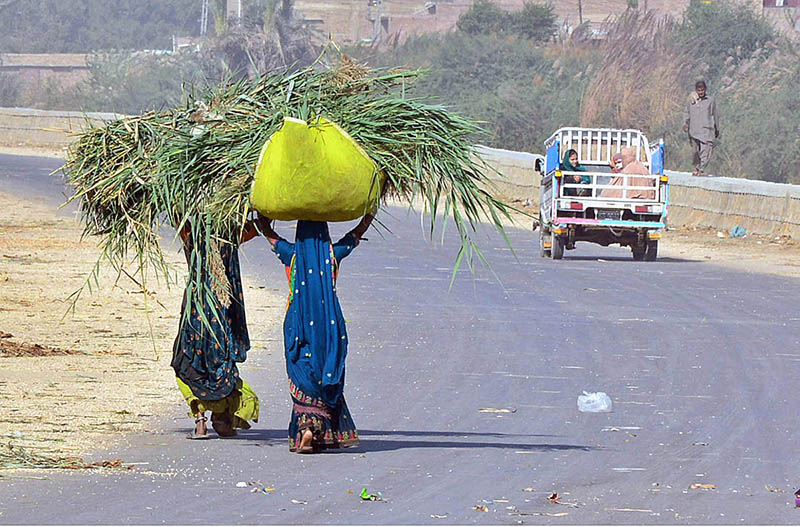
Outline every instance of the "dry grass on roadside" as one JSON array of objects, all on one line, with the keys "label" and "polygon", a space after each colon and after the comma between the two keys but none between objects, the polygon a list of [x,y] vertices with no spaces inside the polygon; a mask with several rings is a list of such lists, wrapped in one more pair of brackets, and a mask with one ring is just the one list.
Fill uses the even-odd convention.
[{"label": "dry grass on roadside", "polygon": [[44,470],[61,469],[71,470],[94,469],[130,469],[131,465],[125,465],[121,459],[116,459],[94,462],[85,462],[81,457],[71,456],[41,455],[12,443],[0,444],[0,470],[6,469],[35,469]]},{"label": "dry grass on roadside", "polygon": [[81,228],[74,220],[58,215],[51,207],[0,193],[0,369],[0,444],[4,448],[0,468],[15,464],[42,465],[65,464],[82,465],[72,459],[120,440],[125,434],[145,430],[153,418],[164,414],[169,406],[180,402],[169,365],[169,356],[180,304],[180,289],[158,290],[158,301],[174,310],[169,311],[150,301],[146,315],[143,296],[135,285],[122,282],[112,288],[115,276],[104,275],[105,280],[99,293],[81,300],[74,314],[67,314],[69,295],[81,285],[100,252],[92,239],[81,240]]},{"label": "dry grass on roadside", "polygon": [[32,357],[37,357],[57,355],[69,355],[80,354],[81,352],[73,350],[57,348],[22,342],[22,343],[10,340],[14,335],[0,331],[0,357],[21,357],[25,356]]},{"label": "dry grass on roadside", "polygon": [[[147,301],[139,286],[122,277],[115,287],[116,274],[105,269],[98,292],[81,300],[73,313],[68,313],[69,295],[81,286],[100,253],[94,239],[81,240],[82,229],[75,220],[57,214],[52,207],[0,192],[0,478],[12,470],[127,468],[122,461],[112,459],[95,463],[83,462],[81,456],[118,445],[133,434],[163,433],[163,422],[171,416],[181,421],[187,415],[170,366],[172,344],[177,328],[182,292],[182,287],[160,288],[149,291]],[[276,328],[282,302],[260,290],[247,315],[254,341]],[[179,272],[184,268],[183,255],[174,250],[166,256]],[[274,310],[257,308],[259,303],[278,306]]]},{"label": "dry grass on roadside", "polygon": [[692,74],[690,68],[692,63],[684,49],[674,45],[671,38],[676,22],[668,17],[659,17],[651,12],[641,16],[635,11],[630,11],[616,19],[607,22],[608,38],[605,44],[603,59],[584,95],[581,106],[581,123],[586,126],[607,126],[609,122],[621,127],[636,128],[647,132],[665,130],[675,115],[680,113],[686,99],[676,95],[685,91]]}]

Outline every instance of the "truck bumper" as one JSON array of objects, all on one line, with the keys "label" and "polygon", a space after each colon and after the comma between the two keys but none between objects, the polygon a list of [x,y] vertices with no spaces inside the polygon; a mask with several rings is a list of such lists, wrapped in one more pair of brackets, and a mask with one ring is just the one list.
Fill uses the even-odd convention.
[{"label": "truck bumper", "polygon": [[559,218],[557,217],[553,219],[553,224],[566,226],[572,224],[609,227],[630,228],[664,229],[666,224],[662,221],[656,222],[637,221],[625,220],[602,220],[582,218]]}]

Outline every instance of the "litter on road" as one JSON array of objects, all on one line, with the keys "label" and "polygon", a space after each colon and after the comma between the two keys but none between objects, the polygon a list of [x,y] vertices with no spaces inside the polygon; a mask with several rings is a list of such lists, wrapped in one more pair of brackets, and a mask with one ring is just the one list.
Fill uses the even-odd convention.
[{"label": "litter on road", "polygon": [[362,491],[360,495],[361,499],[365,501],[382,501],[382,496],[380,492],[377,492],[373,494],[368,492],[366,486]]},{"label": "litter on road", "polygon": [[577,399],[577,403],[579,411],[587,413],[597,413],[612,412],[612,402],[609,396],[603,392],[591,392],[584,391],[583,395],[579,395]]},{"label": "litter on road", "polygon": [[693,483],[690,488],[693,489],[703,489],[707,490],[716,489],[716,485],[712,484],[707,484]]}]

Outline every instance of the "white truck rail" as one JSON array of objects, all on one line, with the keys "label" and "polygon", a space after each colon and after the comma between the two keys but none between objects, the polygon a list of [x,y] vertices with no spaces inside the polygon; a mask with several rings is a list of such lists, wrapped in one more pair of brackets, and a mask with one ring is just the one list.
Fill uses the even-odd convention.
[{"label": "white truck rail", "polygon": [[[564,183],[561,184],[562,192],[560,197],[609,201],[620,201],[634,200],[638,202],[643,200],[658,201],[661,190],[658,185],[660,175],[654,174],[641,175],[637,174],[561,171]],[[591,183],[572,183],[568,180],[573,176],[591,178]],[[636,181],[631,184],[633,179],[650,181],[647,185],[642,185],[642,181]],[[629,193],[637,195],[629,197]]]},{"label": "white truck rail", "polygon": [[571,149],[577,151],[579,163],[587,165],[608,165],[613,155],[620,152],[622,148],[629,147],[633,148],[635,152],[635,159],[639,161],[649,169],[651,168],[652,153],[656,149],[651,147],[646,136],[640,131],[632,129],[619,129],[567,127],[558,129],[545,143],[545,149],[548,149],[557,142],[559,143],[559,162],[567,151]]}]

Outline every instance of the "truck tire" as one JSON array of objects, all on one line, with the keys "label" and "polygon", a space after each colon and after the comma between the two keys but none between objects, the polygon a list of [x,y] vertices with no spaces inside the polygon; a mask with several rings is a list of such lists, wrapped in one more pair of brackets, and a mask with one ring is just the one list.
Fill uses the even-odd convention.
[{"label": "truck tire", "polygon": [[559,236],[552,235],[552,239],[551,254],[553,260],[559,260],[563,258],[564,250],[564,240]]},{"label": "truck tire", "polygon": [[645,255],[644,258],[645,261],[654,261],[657,259],[658,247],[658,240],[651,240],[647,242]]},{"label": "truck tire", "polygon": [[539,230],[539,241],[540,257],[545,258],[550,258],[551,254],[550,250],[544,248],[544,241],[550,237],[550,233],[546,231],[543,228]]},{"label": "truck tire", "polygon": [[646,246],[632,246],[631,247],[633,259],[635,261],[644,261],[646,254]]}]

